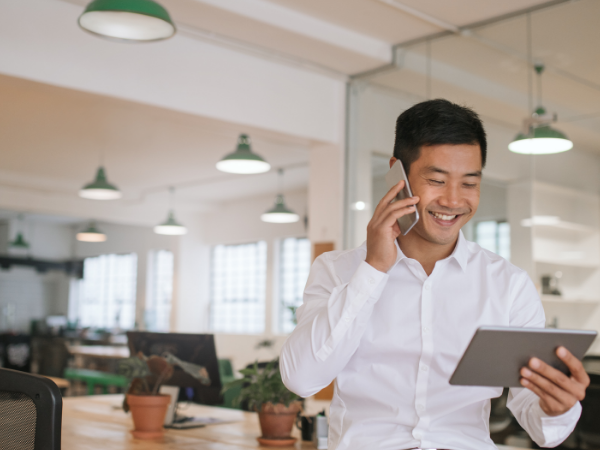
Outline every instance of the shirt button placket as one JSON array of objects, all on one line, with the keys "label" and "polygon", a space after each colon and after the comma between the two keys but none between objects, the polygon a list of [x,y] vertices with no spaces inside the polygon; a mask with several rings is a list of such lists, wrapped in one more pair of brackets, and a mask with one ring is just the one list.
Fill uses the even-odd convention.
[{"label": "shirt button placket", "polygon": [[418,416],[418,421],[413,433],[414,439],[422,440],[424,432],[428,427],[430,418],[427,412],[427,388],[429,372],[429,367],[433,353],[432,326],[432,283],[431,279],[427,279],[424,284],[422,291],[421,314],[421,328],[422,350],[416,384],[415,409]]}]

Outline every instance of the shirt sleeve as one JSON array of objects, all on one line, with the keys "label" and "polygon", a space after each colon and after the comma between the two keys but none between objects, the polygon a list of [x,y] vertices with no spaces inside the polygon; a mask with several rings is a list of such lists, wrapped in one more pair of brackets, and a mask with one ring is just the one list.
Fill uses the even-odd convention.
[{"label": "shirt sleeve", "polygon": [[374,305],[379,298],[388,279],[388,275],[377,270],[363,260],[348,282],[342,282],[336,274],[332,262],[325,253],[316,259],[311,269],[303,299],[303,303],[296,312],[297,326],[285,342],[280,355],[280,368],[284,384],[292,391],[302,397],[311,396],[330,384],[346,365],[357,349],[373,310]]},{"label": "shirt sleeve", "polygon": [[[532,439],[541,447],[554,447],[560,444],[572,433],[581,414],[581,406],[579,401],[567,412],[559,416],[549,416],[540,408],[538,396],[530,390],[523,388],[510,388],[507,405],[519,423],[528,433]],[[528,275],[522,271],[514,282],[512,296],[514,300],[510,315],[510,325],[516,327],[545,328],[545,314],[537,291]]]}]

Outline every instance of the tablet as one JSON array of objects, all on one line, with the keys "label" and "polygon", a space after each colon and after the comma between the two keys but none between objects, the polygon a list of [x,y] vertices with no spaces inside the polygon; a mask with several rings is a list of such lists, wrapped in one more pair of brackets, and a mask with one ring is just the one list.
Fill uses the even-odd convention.
[{"label": "tablet", "polygon": [[450,384],[455,385],[509,387],[523,387],[520,383],[520,368],[527,366],[531,357],[536,357],[565,373],[569,370],[555,354],[556,349],[560,346],[564,346],[576,357],[581,360],[597,335],[597,331],[529,328],[495,327],[485,326],[479,328],[469,344],[450,379]]}]

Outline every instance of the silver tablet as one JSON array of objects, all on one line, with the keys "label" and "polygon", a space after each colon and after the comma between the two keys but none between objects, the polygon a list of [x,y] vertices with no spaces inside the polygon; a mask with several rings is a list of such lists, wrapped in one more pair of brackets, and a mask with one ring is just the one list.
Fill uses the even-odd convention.
[{"label": "silver tablet", "polygon": [[567,374],[569,370],[556,355],[555,351],[559,346],[563,346],[579,359],[582,359],[597,335],[597,331],[526,328],[498,327],[491,327],[485,326],[478,329],[458,364],[449,382],[453,385],[488,386],[501,387],[523,387],[520,383],[520,368],[527,366],[531,357],[536,357]]}]

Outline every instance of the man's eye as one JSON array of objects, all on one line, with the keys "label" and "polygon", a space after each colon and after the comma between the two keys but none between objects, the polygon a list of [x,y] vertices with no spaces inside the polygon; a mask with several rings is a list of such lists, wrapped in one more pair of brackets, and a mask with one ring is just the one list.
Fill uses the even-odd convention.
[{"label": "man's eye", "polygon": [[464,184],[465,187],[469,188],[473,188],[477,187],[477,184]]},{"label": "man's eye", "polygon": [[443,184],[443,181],[438,180],[434,180],[433,179],[429,180],[431,183],[438,184]]}]

